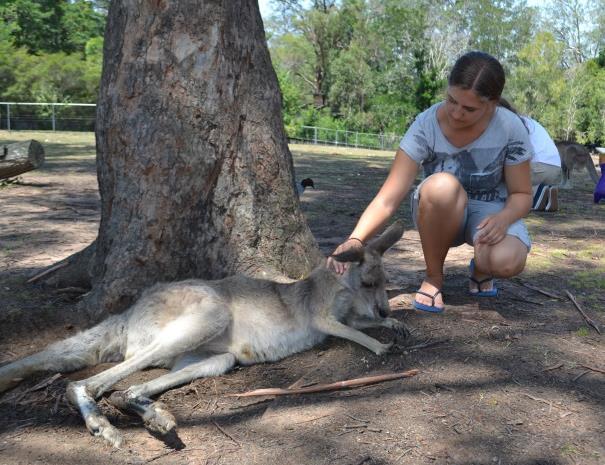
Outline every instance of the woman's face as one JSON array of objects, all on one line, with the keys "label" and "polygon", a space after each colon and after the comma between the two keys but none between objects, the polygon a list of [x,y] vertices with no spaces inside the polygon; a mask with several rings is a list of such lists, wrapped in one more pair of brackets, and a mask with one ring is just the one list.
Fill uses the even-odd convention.
[{"label": "woman's face", "polygon": [[448,122],[451,128],[456,129],[467,129],[483,122],[491,117],[492,111],[495,106],[495,101],[489,100],[479,96],[472,90],[466,90],[459,87],[450,86],[447,88],[446,105],[446,113]]}]

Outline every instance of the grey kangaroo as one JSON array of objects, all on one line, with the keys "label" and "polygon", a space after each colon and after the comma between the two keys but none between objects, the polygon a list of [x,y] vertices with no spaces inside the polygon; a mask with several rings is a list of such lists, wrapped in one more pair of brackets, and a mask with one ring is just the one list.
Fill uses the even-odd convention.
[{"label": "grey kangaroo", "polygon": [[122,362],[90,378],[67,384],[67,398],[80,412],[90,433],[102,437],[117,448],[122,442],[122,435],[101,413],[95,401],[120,380],[137,371],[151,366],[170,368],[170,372],[150,381],[111,393],[109,401],[120,409],[133,412],[141,416],[146,427],[163,436],[176,428],[175,418],[162,403],[153,401],[150,397],[198,378],[224,374],[237,364],[246,365],[277,360],[310,348],[330,335],[353,341],[380,355],[386,352],[394,342],[384,344],[360,331],[364,328],[377,327],[391,328],[399,336],[407,338],[410,334],[402,322],[387,316],[390,310],[385,289],[386,278],[382,263],[382,254],[403,236],[403,224],[399,220],[363,248],[347,251],[334,257],[340,261],[353,262],[342,277],[320,264],[307,278],[290,283],[280,283],[237,275],[220,280],[208,281],[194,279],[166,284],[158,284],[145,291],[137,302],[123,314],[111,316],[93,328],[51,345],[43,351],[0,367],[0,393],[11,388],[27,377],[43,371],[64,372],[76,370],[103,362]]},{"label": "grey kangaroo", "polygon": [[572,171],[580,168],[585,167],[595,184],[599,182],[600,177],[597,172],[591,156],[591,151],[585,146],[574,142],[564,141],[560,141],[555,143],[562,161],[561,166],[563,175],[562,186],[568,188],[572,188],[571,177]]}]

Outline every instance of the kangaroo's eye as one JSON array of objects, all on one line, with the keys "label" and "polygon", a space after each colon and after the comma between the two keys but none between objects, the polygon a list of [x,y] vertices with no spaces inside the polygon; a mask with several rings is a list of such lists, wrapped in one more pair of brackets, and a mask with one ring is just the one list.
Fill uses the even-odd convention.
[{"label": "kangaroo's eye", "polygon": [[363,280],[361,284],[362,286],[362,287],[366,288],[370,288],[374,287],[374,284],[369,282],[363,282]]}]

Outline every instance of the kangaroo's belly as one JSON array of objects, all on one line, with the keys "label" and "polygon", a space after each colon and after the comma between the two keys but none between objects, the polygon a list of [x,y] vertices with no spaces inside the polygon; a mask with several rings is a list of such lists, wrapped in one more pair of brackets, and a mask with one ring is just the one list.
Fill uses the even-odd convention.
[{"label": "kangaroo's belly", "polygon": [[309,327],[292,327],[284,328],[271,325],[267,328],[254,328],[246,327],[242,328],[234,327],[231,336],[229,351],[234,354],[240,364],[245,365],[279,360],[295,353],[309,349],[324,339],[325,335]]}]

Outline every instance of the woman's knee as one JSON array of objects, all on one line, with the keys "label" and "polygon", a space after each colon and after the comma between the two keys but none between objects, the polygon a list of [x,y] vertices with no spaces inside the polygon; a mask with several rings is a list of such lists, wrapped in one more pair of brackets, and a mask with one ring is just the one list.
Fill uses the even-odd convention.
[{"label": "woman's knee", "polygon": [[504,241],[504,244],[498,244],[492,248],[488,256],[489,266],[490,271],[494,276],[502,278],[509,278],[517,275],[521,273],[525,267],[528,251],[526,246],[517,238],[513,236],[507,236]]},{"label": "woman's knee", "polygon": [[456,177],[449,173],[436,173],[428,177],[423,183],[420,189],[420,194],[419,198],[420,204],[435,204],[451,206],[461,206],[463,209],[466,204],[467,198],[465,190]]}]

